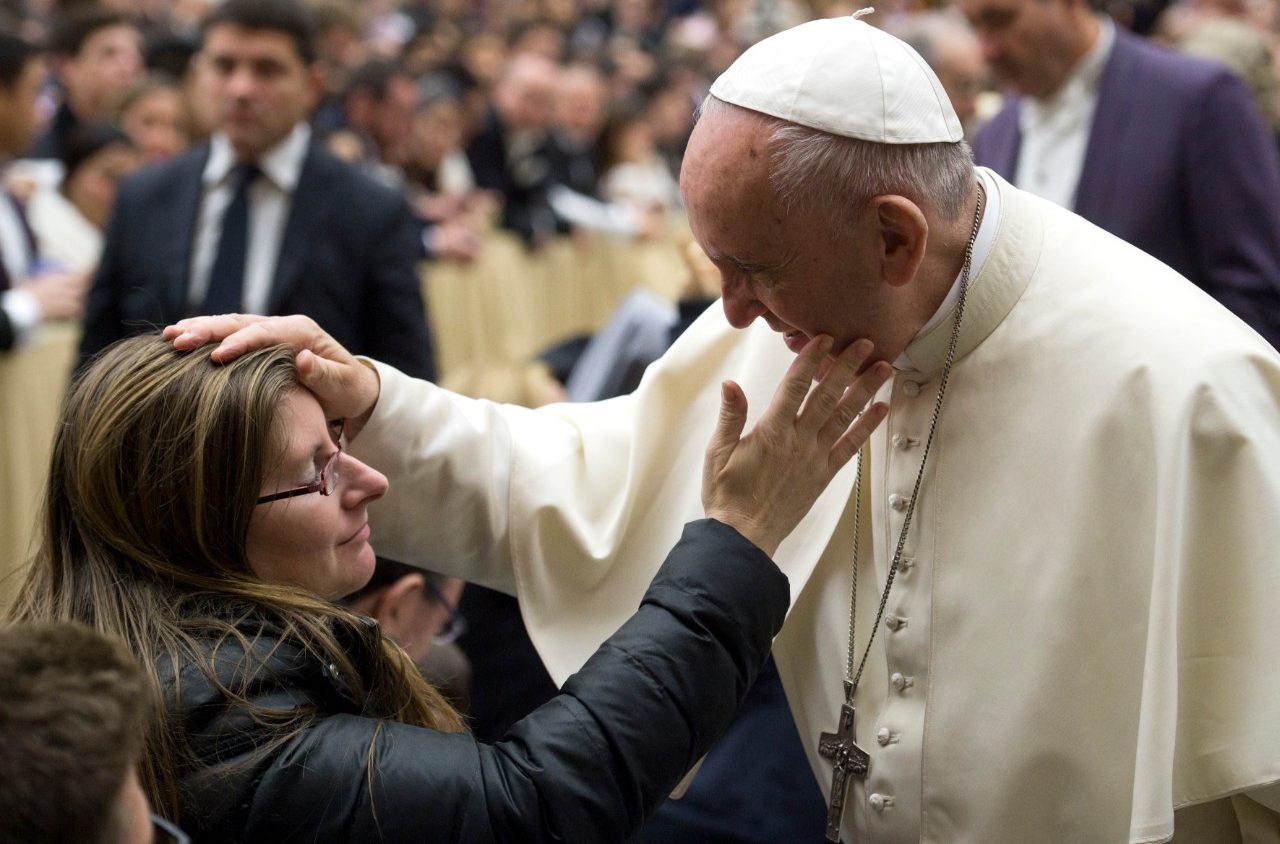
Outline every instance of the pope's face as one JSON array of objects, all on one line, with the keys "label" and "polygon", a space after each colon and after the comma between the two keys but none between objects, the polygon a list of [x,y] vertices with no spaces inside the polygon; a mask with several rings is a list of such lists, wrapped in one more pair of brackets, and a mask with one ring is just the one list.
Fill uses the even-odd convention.
[{"label": "pope's face", "polygon": [[863,214],[842,233],[831,221],[815,213],[785,213],[780,206],[768,181],[769,154],[767,147],[769,127],[745,114],[720,112],[699,121],[690,140],[681,173],[681,186],[693,235],[720,273],[724,312],[735,328],[745,328],[758,318],[782,335],[788,348],[797,353],[813,335],[827,334],[835,340],[833,355],[858,338],[866,337],[877,343],[886,305],[879,293],[875,278],[863,268],[873,266],[874,238]]}]

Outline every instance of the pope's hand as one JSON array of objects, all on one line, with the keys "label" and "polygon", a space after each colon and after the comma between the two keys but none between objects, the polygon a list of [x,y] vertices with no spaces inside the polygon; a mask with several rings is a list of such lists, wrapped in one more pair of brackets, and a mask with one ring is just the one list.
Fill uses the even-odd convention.
[{"label": "pope's hand", "polygon": [[179,350],[191,350],[210,343],[220,342],[210,357],[217,363],[226,363],[250,351],[276,345],[287,345],[296,350],[296,365],[301,383],[314,393],[328,418],[346,418],[348,437],[354,437],[365,424],[379,397],[380,383],[376,370],[360,362],[312,320],[304,316],[270,317],[232,314],[184,319],[164,329],[163,336]]},{"label": "pope's hand", "polygon": [[846,348],[816,385],[811,381],[833,345],[829,337],[814,337],[794,361],[761,419],[747,436],[742,436],[747,414],[747,401],[740,387],[730,380],[723,383],[720,416],[704,460],[702,495],[705,514],[733,527],[771,556],[809,510],[838,471],[856,454],[865,440],[888,413],[885,403],[867,404],[892,373],[892,367],[882,360],[858,374],[873,351],[871,342],[862,339]]}]

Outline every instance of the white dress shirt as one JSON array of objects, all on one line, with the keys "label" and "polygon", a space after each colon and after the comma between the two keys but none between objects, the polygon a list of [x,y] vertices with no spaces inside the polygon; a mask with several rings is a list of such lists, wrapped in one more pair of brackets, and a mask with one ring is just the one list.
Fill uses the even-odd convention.
[{"label": "white dress shirt", "polygon": [[1114,26],[1109,19],[1100,19],[1100,31],[1095,43],[1057,93],[1045,100],[1024,98],[1020,113],[1021,140],[1014,185],[1064,207],[1073,209],[1097,102],[1099,82],[1114,41]]},{"label": "white dress shirt", "polygon": [[[260,314],[265,313],[294,192],[309,149],[311,130],[307,123],[299,123],[283,140],[265,153],[257,163],[262,173],[249,188],[248,240],[241,311]],[[233,172],[239,162],[226,136],[220,132],[212,138],[209,158],[202,176],[203,192],[193,249],[188,304],[195,313],[202,309],[221,231],[222,219],[234,195]]]}]

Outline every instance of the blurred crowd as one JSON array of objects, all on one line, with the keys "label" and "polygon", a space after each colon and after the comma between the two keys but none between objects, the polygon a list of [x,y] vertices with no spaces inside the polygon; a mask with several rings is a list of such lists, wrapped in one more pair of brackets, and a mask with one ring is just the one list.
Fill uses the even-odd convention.
[{"label": "blurred crowd", "polygon": [[[712,81],[756,41],[809,19],[852,14],[860,6],[847,0],[308,0],[313,33],[288,41],[289,21],[262,24],[285,41],[255,50],[240,35],[265,31],[235,16],[222,23],[216,44],[204,22],[224,5],[218,0],[3,0],[0,4],[0,175],[0,349],[19,347],[43,321],[85,321],[84,359],[133,331],[202,312],[308,313],[350,348],[427,378],[436,376],[417,269],[421,259],[469,263],[481,256],[492,229],[507,230],[534,253],[556,237],[658,239],[680,228],[680,159]],[[1245,103],[1220,97],[1208,151],[1160,170],[1161,156],[1148,156],[1154,182],[1179,187],[1198,174],[1213,181],[1193,238],[1151,215],[1175,208],[1159,194],[1128,193],[1144,206],[1112,220],[1089,205],[1098,160],[1085,152],[1099,85],[1077,41],[1098,36],[1081,0],[957,0],[954,4],[888,0],[866,19],[909,42],[935,71],[982,163],[1029,190],[1066,205],[1171,264],[1275,342],[1280,315],[1271,303],[1239,297],[1241,254],[1280,259],[1263,236],[1237,247],[1229,239],[1249,229],[1214,211],[1213,195],[1247,194],[1250,165],[1263,151],[1239,146],[1258,123],[1273,157],[1280,120],[1280,0],[1103,0],[1103,44],[1133,35],[1224,66],[1244,84]],[[494,735],[556,692],[523,635],[514,601],[468,588],[462,613],[485,621],[470,633],[493,641],[471,653],[477,689],[467,687],[467,665],[438,664],[433,675],[462,709],[500,708],[476,733]],[[381,575],[352,601],[423,662],[432,643],[450,644],[461,632],[460,583],[379,562]],[[716,273],[690,254],[692,302],[674,326],[662,323],[639,370],[715,297]],[[798,751],[785,760],[807,790],[791,810],[820,820],[822,810]],[[1242,218],[1274,227],[1279,196],[1271,196]],[[673,841],[678,823],[660,816],[649,840]],[[481,648],[508,656],[521,647],[520,663],[484,664]],[[774,676],[767,707],[785,717],[785,702]],[[580,396],[598,399],[635,385],[632,381]],[[294,222],[323,205],[328,216]]]},{"label": "blurred crowd", "polygon": [[[311,121],[332,151],[403,191],[426,226],[425,249],[430,257],[466,261],[477,256],[487,226],[496,222],[534,246],[571,231],[652,237],[680,204],[675,178],[696,109],[711,81],[749,45],[769,34],[815,17],[850,14],[849,0],[727,0],[703,4],[694,0],[520,0],[492,3],[313,0],[317,60],[324,92]],[[217,0],[126,0],[11,3],[0,14],[6,28],[48,48],[47,71],[37,87],[39,128],[30,148],[12,157],[55,163],[44,168],[10,167],[8,182],[18,196],[30,200],[29,216],[47,266],[78,271],[92,268],[111,207],[115,184],[136,167],[172,157],[215,131],[219,120],[207,62],[197,60],[200,22]],[[1123,26],[1228,65],[1247,81],[1269,126],[1277,121],[1276,46],[1278,32],[1275,0],[1112,0],[1105,9]],[[881,5],[870,19],[912,43],[935,68],[970,136],[999,108],[1001,74],[1008,57],[980,37],[957,9],[901,0]]]}]

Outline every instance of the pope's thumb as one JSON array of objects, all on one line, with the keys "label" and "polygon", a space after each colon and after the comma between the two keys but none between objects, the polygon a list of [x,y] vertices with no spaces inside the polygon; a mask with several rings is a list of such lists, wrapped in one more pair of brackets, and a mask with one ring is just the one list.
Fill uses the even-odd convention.
[{"label": "pope's thumb", "polygon": [[341,389],[340,380],[341,374],[339,365],[320,356],[308,349],[298,351],[295,361],[300,381],[308,389],[320,396],[326,396]]}]

